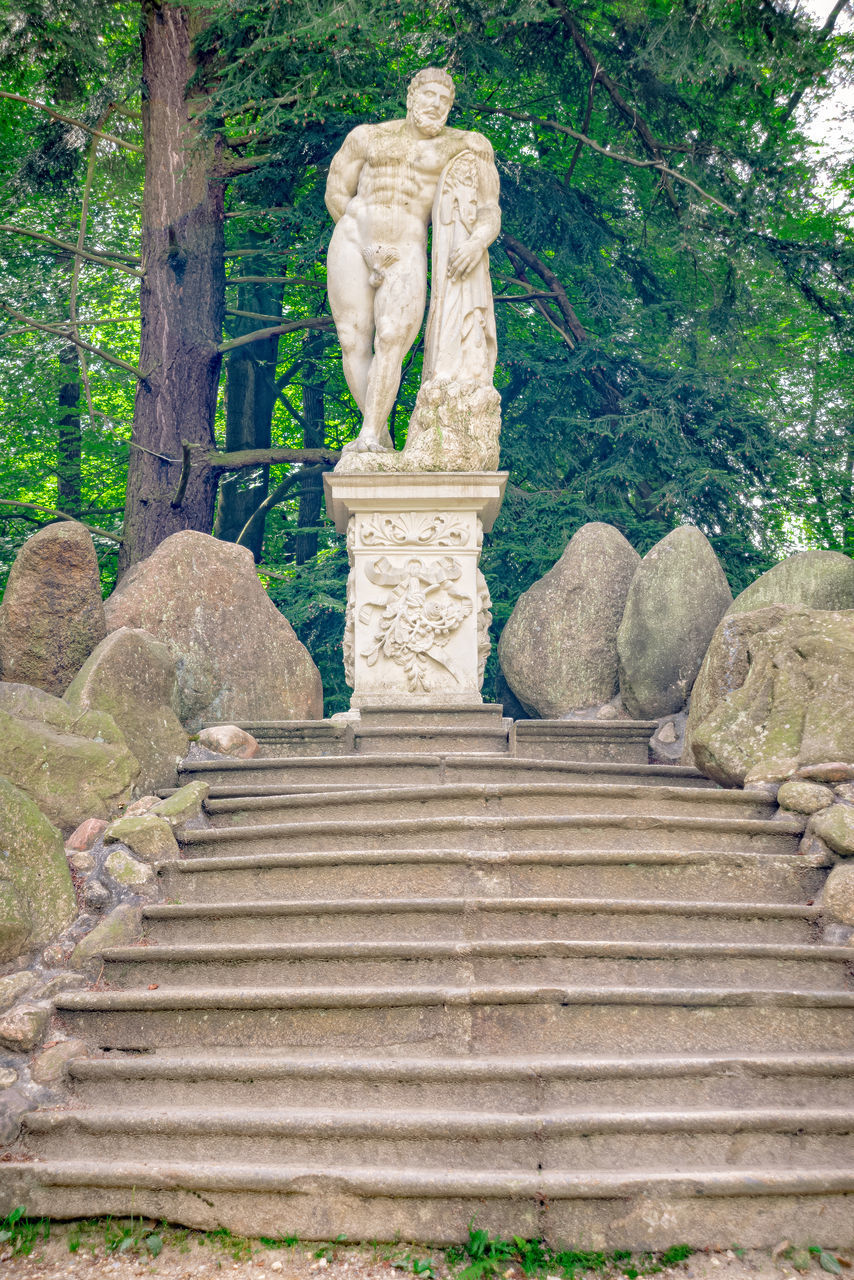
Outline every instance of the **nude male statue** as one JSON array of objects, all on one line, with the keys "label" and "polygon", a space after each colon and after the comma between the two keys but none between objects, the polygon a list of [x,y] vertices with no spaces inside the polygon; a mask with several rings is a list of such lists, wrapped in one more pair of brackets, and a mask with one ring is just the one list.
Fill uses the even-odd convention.
[{"label": "nude male statue", "polygon": [[477,210],[466,239],[451,253],[447,270],[450,281],[465,281],[477,268],[500,229],[499,182],[490,142],[479,133],[445,127],[454,97],[454,83],[446,72],[430,67],[418,72],[409,85],[406,118],[358,127],[349,134],[330,165],[325,201],[335,225],[328,252],[328,295],[341,346],[345,378],[364,419],[358,438],[345,447],[345,452],[378,452],[393,449],[387,421],[399,387],[403,359],[417,336],[424,315],[427,275],[426,242],[437,185],[448,163],[465,150],[474,156],[477,169]]}]

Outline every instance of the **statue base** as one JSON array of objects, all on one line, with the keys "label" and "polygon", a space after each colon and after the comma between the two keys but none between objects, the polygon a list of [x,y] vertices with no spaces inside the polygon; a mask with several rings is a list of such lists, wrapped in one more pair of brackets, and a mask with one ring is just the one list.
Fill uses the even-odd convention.
[{"label": "statue base", "polygon": [[435,378],[420,387],[408,428],[404,450],[357,453],[345,451],[335,467],[335,474],[410,474],[424,472],[495,472],[499,463],[499,440],[501,425],[500,396],[493,386],[477,382],[451,381]]},{"label": "statue base", "polygon": [[352,689],[352,708],[451,708],[480,704],[484,668],[489,649],[490,601],[487,585],[478,567],[483,532],[491,529],[500,509],[508,473],[488,472],[344,473],[336,472],[323,476],[327,508],[339,532],[346,533],[350,568],[344,646],[345,674]]}]

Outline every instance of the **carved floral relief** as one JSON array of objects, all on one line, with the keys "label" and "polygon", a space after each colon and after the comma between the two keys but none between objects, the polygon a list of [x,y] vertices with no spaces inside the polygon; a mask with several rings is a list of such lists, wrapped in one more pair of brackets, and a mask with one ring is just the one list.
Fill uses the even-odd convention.
[{"label": "carved floral relief", "polygon": [[460,547],[469,543],[470,530],[467,522],[451,514],[439,512],[417,512],[383,513],[379,512],[362,521],[359,531],[360,542],[365,547],[384,546],[417,546]]}]

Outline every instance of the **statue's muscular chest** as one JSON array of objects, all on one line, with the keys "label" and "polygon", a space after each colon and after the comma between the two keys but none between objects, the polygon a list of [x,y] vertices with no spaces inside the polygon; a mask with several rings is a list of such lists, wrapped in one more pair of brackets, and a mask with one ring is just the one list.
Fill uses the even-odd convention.
[{"label": "statue's muscular chest", "polygon": [[366,157],[368,167],[375,172],[394,171],[398,181],[409,179],[419,186],[426,183],[432,187],[446,164],[459,147],[454,145],[455,139],[446,135],[436,139],[415,139],[395,133],[378,132],[371,140]]}]

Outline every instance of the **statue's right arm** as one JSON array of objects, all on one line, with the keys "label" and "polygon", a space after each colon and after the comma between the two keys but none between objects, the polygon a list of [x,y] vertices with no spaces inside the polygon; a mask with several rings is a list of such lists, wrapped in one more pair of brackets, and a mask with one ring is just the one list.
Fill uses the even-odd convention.
[{"label": "statue's right arm", "polygon": [[367,130],[365,126],[357,126],[345,139],[341,147],[332,160],[328,176],[325,195],[326,206],[334,222],[337,223],[345,211],[350,200],[356,194],[360,175],[366,156]]}]

